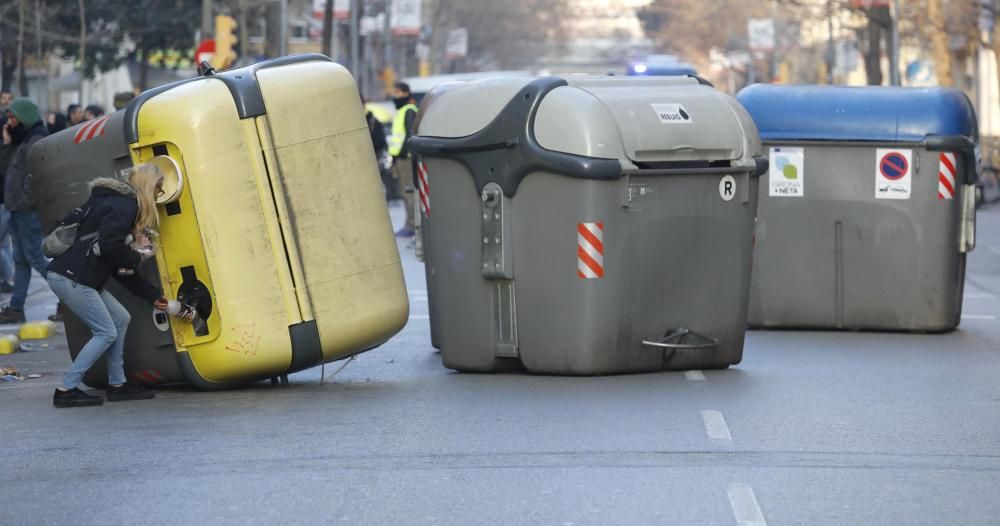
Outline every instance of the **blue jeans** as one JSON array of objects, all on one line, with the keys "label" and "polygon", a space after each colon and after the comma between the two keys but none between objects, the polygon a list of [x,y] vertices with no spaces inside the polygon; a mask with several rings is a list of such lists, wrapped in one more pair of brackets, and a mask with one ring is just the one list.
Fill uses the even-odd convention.
[{"label": "blue jeans", "polygon": [[64,378],[63,388],[72,389],[78,386],[87,370],[107,351],[108,383],[117,385],[125,383],[124,360],[123,356],[126,332],[130,322],[130,313],[106,290],[99,291],[73,281],[57,272],[48,274],[47,280],[50,287],[63,304],[87,325],[92,334],[91,339],[83,346]]},{"label": "blue jeans", "polygon": [[27,295],[31,277],[31,269],[33,268],[45,278],[48,265],[48,261],[42,254],[41,247],[43,236],[39,218],[37,212],[18,212],[12,211],[10,215],[10,232],[14,250],[15,273],[14,286],[9,306],[13,310],[23,310]]},{"label": "blue jeans", "polygon": [[0,280],[6,281],[12,283],[14,279],[14,265],[12,257],[12,248],[9,239],[9,230],[10,212],[0,203]]}]

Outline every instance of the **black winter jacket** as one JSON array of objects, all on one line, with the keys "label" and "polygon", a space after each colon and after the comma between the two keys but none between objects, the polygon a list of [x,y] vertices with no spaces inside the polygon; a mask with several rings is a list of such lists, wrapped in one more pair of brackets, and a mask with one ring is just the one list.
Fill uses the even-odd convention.
[{"label": "black winter jacket", "polygon": [[152,302],[161,297],[161,290],[136,274],[122,276],[117,273],[119,269],[137,269],[142,260],[141,255],[130,247],[131,236],[138,212],[138,204],[135,191],[130,185],[113,179],[101,178],[92,183],[91,197],[82,207],[90,211],[78,229],[77,240],[94,232],[98,233],[97,243],[100,255],[96,255],[92,240],[75,242],[68,250],[51,261],[48,270],[64,276],[75,282],[100,291],[110,277],[114,277],[134,294]]},{"label": "black winter jacket", "polygon": [[0,145],[0,168],[3,172],[3,190],[0,194],[7,209],[13,212],[32,212],[35,208],[33,196],[31,176],[28,172],[28,152],[33,145],[46,136],[48,132],[44,122],[40,121],[30,128],[21,130],[9,145]]}]

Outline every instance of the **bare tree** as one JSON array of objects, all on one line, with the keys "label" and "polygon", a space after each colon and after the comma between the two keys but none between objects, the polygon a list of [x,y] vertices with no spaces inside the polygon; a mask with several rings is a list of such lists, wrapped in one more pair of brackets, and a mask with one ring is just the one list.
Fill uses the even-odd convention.
[{"label": "bare tree", "polygon": [[15,79],[14,88],[19,96],[23,96],[27,94],[27,89],[24,72],[24,5],[26,0],[19,0],[19,14],[17,43],[16,62]]}]

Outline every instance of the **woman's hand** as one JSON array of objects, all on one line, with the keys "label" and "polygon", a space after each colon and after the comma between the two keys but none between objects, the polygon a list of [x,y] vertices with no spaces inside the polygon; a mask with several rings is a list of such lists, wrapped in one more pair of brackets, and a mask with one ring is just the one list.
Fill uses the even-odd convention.
[{"label": "woman's hand", "polygon": [[169,301],[165,298],[162,297],[156,300],[155,300],[153,304],[154,308],[160,311],[167,311],[169,305]]}]

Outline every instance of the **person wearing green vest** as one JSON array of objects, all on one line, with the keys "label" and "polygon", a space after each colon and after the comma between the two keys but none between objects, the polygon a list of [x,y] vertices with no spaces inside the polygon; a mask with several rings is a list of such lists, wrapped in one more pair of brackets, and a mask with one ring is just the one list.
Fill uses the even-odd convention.
[{"label": "person wearing green vest", "polygon": [[397,237],[413,237],[415,232],[415,223],[413,169],[410,153],[406,143],[412,134],[414,122],[418,108],[415,100],[412,96],[409,85],[402,82],[396,82],[392,91],[393,101],[398,110],[393,120],[392,127],[392,133],[389,139],[388,151],[393,158],[393,170],[400,192],[403,196],[406,210],[406,224],[396,233]]}]

